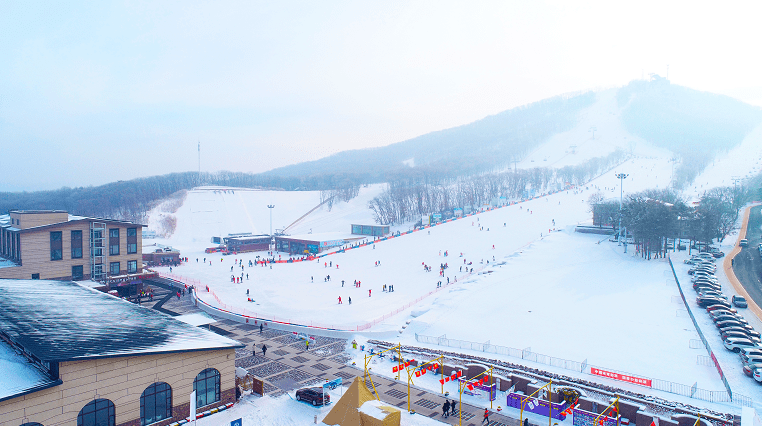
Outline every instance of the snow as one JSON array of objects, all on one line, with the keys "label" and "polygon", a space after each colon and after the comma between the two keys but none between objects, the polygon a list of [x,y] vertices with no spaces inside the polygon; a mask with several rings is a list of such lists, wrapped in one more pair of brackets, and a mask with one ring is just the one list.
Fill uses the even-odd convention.
[{"label": "snow", "polygon": [[[312,425],[316,414],[319,424],[323,424],[322,420],[334,406],[314,407],[306,403],[295,401],[292,395],[288,394],[275,398],[267,396],[259,397],[248,395],[242,397],[241,402],[229,409],[197,420],[197,426],[214,426],[225,425],[236,419],[242,419],[243,426],[265,425],[272,426]],[[413,415],[402,413],[400,426],[441,426],[445,424],[419,414]],[[338,401],[344,389],[340,387],[329,392],[333,401]]]},{"label": "snow", "polygon": [[51,382],[50,378],[40,370],[35,367],[22,355],[18,354],[11,346],[0,340],[0,371],[2,371],[2,377],[0,389],[0,399],[5,398],[44,384]]},{"label": "snow", "polygon": [[384,420],[389,414],[389,412],[381,407],[387,406],[391,405],[375,399],[370,401],[366,402],[357,410],[379,420]]},{"label": "snow", "polygon": [[173,317],[174,319],[194,326],[198,326],[212,324],[218,320],[203,312],[199,312],[197,313],[189,314],[177,316]]}]

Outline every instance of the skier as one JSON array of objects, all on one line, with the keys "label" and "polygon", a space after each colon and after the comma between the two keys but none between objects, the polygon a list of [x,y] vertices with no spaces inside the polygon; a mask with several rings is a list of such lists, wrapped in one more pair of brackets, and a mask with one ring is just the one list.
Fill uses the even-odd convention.
[{"label": "skier", "polygon": [[338,298],[338,304],[342,304],[342,301],[340,295]]},{"label": "skier", "polygon": [[342,284],[342,288],[344,285],[344,280],[342,280],[341,282]]},{"label": "skier", "polygon": [[352,302],[351,297],[348,297],[348,303],[351,305]]},{"label": "skier", "polygon": [[442,407],[443,414],[441,415],[444,417],[448,417],[450,407],[449,400],[446,400]]},{"label": "skier", "polygon": [[371,289],[369,289],[369,297],[371,297]]},{"label": "skier", "polygon": [[267,348],[265,344],[263,342],[262,348],[263,356],[266,357],[266,352]]}]

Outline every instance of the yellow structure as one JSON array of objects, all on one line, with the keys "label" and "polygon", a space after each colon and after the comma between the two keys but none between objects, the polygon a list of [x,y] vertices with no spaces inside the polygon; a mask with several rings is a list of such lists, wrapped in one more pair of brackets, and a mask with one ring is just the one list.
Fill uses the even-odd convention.
[{"label": "yellow structure", "polygon": [[323,423],[329,425],[352,426],[399,426],[401,418],[401,413],[397,408],[384,405],[378,401],[368,389],[364,382],[361,378],[356,377],[350,387],[338,401],[328,415],[323,419]]}]

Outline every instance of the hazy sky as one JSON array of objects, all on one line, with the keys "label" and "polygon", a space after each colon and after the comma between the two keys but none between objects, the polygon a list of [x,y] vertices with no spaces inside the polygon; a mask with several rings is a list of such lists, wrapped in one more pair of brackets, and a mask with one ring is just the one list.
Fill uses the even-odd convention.
[{"label": "hazy sky", "polygon": [[762,106],[762,24],[762,2],[690,2],[649,1],[623,2],[541,1],[451,2],[281,1],[260,2],[124,1],[0,1],[0,183],[0,190],[29,190],[88,185],[197,168],[197,140],[202,144],[201,169],[258,172],[296,162],[318,158],[346,149],[381,146],[433,131],[470,122],[500,111],[562,93],[622,85],[648,72],[667,73],[673,83],[728,95]]}]

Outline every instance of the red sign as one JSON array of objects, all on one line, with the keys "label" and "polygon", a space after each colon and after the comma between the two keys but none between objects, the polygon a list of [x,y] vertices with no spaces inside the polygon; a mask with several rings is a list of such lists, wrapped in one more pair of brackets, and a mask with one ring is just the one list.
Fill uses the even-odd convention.
[{"label": "red sign", "polygon": [[591,368],[591,374],[609,378],[616,380],[632,383],[644,386],[651,387],[652,385],[652,380],[637,377],[608,371],[592,367]]}]

